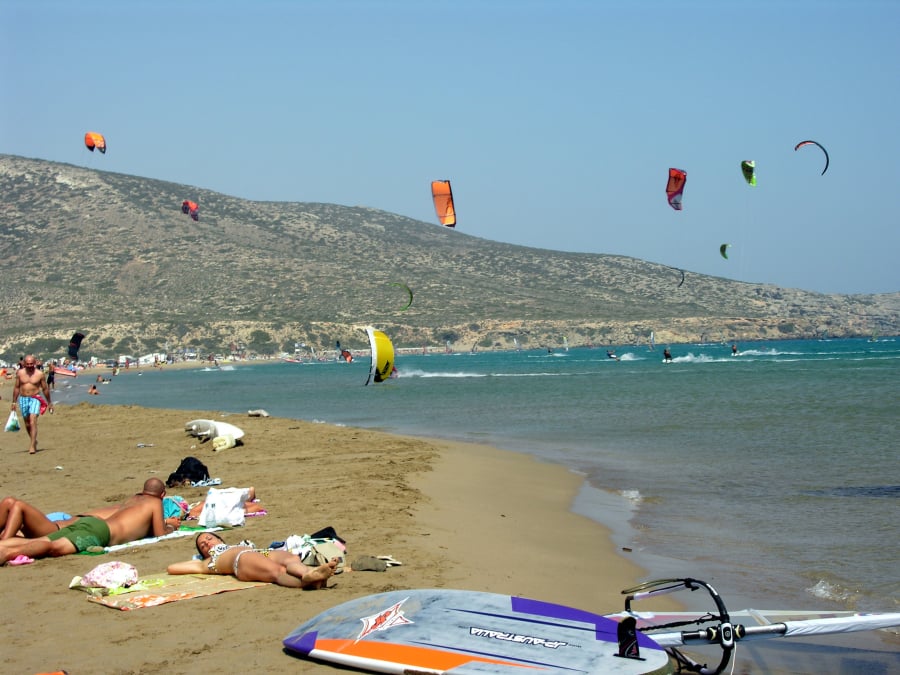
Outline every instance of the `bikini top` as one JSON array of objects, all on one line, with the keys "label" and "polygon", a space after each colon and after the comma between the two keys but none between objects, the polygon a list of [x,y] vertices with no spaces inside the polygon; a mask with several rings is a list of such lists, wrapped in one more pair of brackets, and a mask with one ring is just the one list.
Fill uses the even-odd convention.
[{"label": "bikini top", "polygon": [[209,549],[210,559],[208,563],[208,569],[214,572],[217,572],[216,564],[219,556],[232,547],[225,543],[220,543]]}]

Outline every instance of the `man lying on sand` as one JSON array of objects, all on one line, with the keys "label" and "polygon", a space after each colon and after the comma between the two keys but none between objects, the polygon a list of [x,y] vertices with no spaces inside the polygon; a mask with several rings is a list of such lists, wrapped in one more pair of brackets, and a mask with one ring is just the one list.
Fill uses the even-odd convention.
[{"label": "man lying on sand", "polygon": [[333,575],[339,561],[336,557],[327,564],[312,568],[302,563],[298,556],[287,551],[269,550],[259,550],[244,544],[228,545],[216,533],[204,532],[195,537],[195,545],[202,559],[172,564],[167,569],[168,574],[230,574],[242,581],[263,581],[291,588],[318,589],[326,587],[328,578]]},{"label": "man lying on sand", "polygon": [[[37,538],[48,535],[74,523],[81,516],[93,516],[105,520],[122,509],[149,501],[153,505],[158,505],[162,514],[162,500],[166,492],[164,483],[159,478],[149,478],[144,484],[141,492],[130,497],[120,504],[112,504],[85,512],[74,518],[53,521],[35,506],[11,496],[4,498],[0,503],[0,541],[21,535],[27,538]],[[181,521],[175,517],[163,520],[162,531],[158,533],[154,530],[153,536],[159,536],[178,529]]]},{"label": "man lying on sand", "polygon": [[72,524],[61,527],[48,535],[35,538],[25,538],[15,537],[0,541],[0,566],[22,554],[32,558],[55,557],[81,552],[93,547],[102,547],[121,544],[151,536],[159,536],[173,530],[163,522],[162,496],[142,493],[130,498],[130,503],[117,509],[105,519],[96,516],[88,515],[77,518]]}]

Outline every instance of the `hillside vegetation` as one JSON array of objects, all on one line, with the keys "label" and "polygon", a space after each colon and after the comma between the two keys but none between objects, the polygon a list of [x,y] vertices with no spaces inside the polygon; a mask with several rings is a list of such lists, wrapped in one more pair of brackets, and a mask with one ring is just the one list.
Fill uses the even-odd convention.
[{"label": "hillside vegetation", "polygon": [[[385,331],[398,347],[443,347],[448,340],[458,349],[511,347],[514,336],[523,347],[559,345],[565,335],[570,345],[645,343],[652,329],[658,343],[900,333],[900,293],[873,295],[830,295],[731,280],[686,272],[686,282],[679,288],[680,272],[668,266],[622,256],[558,252],[500,243],[375,209],[320,203],[253,202],[185,185],[0,154],[0,290],[0,357],[17,357],[26,351],[59,356],[74,329],[86,333],[82,357],[193,348],[202,353],[227,353],[234,345],[262,353],[292,352],[295,341],[330,349],[336,340],[355,349],[368,344],[360,326],[371,324]],[[200,202],[199,223],[180,213],[185,198]],[[407,293],[391,282],[406,282],[416,294],[411,308],[401,312]]]}]

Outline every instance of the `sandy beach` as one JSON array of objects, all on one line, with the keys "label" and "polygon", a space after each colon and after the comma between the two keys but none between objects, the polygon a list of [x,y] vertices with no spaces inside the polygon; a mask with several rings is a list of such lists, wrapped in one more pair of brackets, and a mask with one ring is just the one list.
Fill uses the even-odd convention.
[{"label": "sandy beach", "polygon": [[[99,403],[60,407],[40,419],[39,454],[28,456],[25,431],[0,435],[0,494],[17,496],[47,511],[77,512],[120,501],[139,490],[146,477],[166,478],[185,456],[198,456],[225,488],[254,486],[268,515],[248,519],[245,526],[224,534],[230,544],[247,537],[260,546],[330,525],[348,542],[348,560],[360,555],[391,555],[404,564],[381,573],[358,571],[334,576],[327,591],[303,591],[267,586],[123,612],[89,602],[85,593],[67,588],[71,579],[104,561],[118,559],[133,564],[142,576],[160,573],[171,563],[189,559],[194,552],[192,538],[161,542],[105,556],[73,555],[0,570],[5,621],[2,630],[6,672],[28,674],[66,669],[69,673],[197,673],[224,666],[235,672],[338,672],[326,666],[298,660],[283,654],[280,641],[301,622],[323,610],[354,597],[403,588],[460,588],[529,596],[595,611],[615,611],[622,605],[620,590],[643,578],[644,572],[615,550],[604,527],[569,510],[582,480],[561,466],[543,464],[525,456],[488,447],[395,436],[372,431],[274,418],[103,405]],[[184,422],[196,418],[224,419],[245,429],[244,445],[218,452],[184,432]],[[206,488],[175,488],[168,490],[193,502],[204,498]],[[0,385],[1,402],[8,406],[12,383]],[[656,608],[676,608],[673,600],[661,598]]]}]

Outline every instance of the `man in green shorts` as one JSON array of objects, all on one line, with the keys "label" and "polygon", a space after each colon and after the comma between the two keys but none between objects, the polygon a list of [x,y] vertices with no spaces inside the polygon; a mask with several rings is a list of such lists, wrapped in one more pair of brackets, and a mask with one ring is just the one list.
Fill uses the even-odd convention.
[{"label": "man in green shorts", "polygon": [[[75,548],[74,552],[82,552],[91,547],[104,547],[109,544],[110,532],[106,521],[94,516],[84,516],[71,524],[47,535],[47,539],[52,542],[62,539],[66,540]],[[61,547],[68,548],[63,545],[56,545],[57,550]],[[66,553],[58,553],[62,556]]]},{"label": "man in green shorts", "polygon": [[159,494],[141,494],[142,499],[130,500],[128,505],[118,509],[104,520],[95,516],[83,516],[71,524],[45,536],[34,538],[15,537],[0,541],[0,566],[22,554],[32,558],[55,557],[77,553],[94,546],[112,546],[152,536],[159,536],[168,532],[171,526],[166,526],[163,516],[162,497],[165,493],[164,486]]}]

